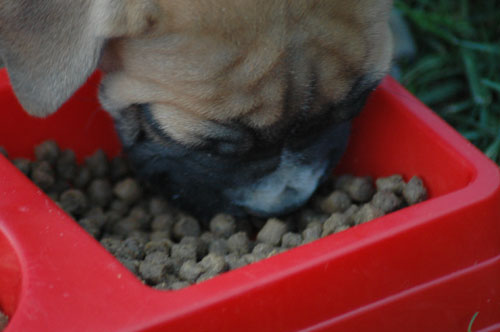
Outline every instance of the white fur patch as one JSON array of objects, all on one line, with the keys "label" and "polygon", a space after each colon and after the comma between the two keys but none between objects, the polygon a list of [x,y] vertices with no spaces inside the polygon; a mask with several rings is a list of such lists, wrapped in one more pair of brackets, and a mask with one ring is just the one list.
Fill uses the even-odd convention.
[{"label": "white fur patch", "polygon": [[300,160],[300,156],[284,150],[282,154],[280,164],[276,171],[264,177],[254,184],[243,188],[236,188],[228,190],[226,194],[230,197],[233,197],[233,202],[237,205],[244,207],[256,213],[262,212],[266,214],[278,213],[301,204],[311,196],[317,187],[320,179],[326,170],[328,163],[327,161],[304,165]]}]

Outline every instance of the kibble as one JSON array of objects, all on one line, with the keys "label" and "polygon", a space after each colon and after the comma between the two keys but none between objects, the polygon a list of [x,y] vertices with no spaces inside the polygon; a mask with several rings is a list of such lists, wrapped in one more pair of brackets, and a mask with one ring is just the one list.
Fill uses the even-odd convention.
[{"label": "kibble", "polygon": [[174,217],[170,214],[165,213],[163,214],[157,214],[154,218],[151,223],[151,229],[155,231],[160,231],[171,232],[171,230],[175,222],[175,221]]},{"label": "kibble", "polygon": [[284,222],[280,220],[275,218],[270,218],[266,223],[262,229],[261,229],[257,235],[257,241],[265,243],[272,245],[277,245],[280,243],[281,237],[285,234],[287,230],[287,226]]},{"label": "kibble", "polygon": [[249,252],[250,248],[250,241],[246,232],[239,232],[230,236],[227,241],[227,247],[229,251],[234,252],[240,255],[242,255]]},{"label": "kibble", "polygon": [[94,204],[103,207],[107,206],[113,198],[112,187],[110,181],[103,179],[94,179],[90,184],[87,192],[90,200]]},{"label": "kibble", "polygon": [[323,212],[330,214],[338,212],[344,212],[351,204],[351,200],[347,193],[340,191],[334,191],[320,203],[320,207]]},{"label": "kibble", "polygon": [[4,330],[7,327],[9,318],[8,317],[8,316],[1,311],[0,312],[0,331]]},{"label": "kibble", "polygon": [[69,180],[74,178],[76,174],[77,170],[76,158],[75,153],[71,150],[63,150],[60,154],[57,160],[56,165],[56,169],[58,176],[65,180]]},{"label": "kibble", "polygon": [[302,232],[303,239],[303,243],[309,243],[318,239],[321,237],[322,229],[322,224],[318,222],[313,222],[308,225],[306,229]]},{"label": "kibble", "polygon": [[371,177],[345,177],[339,179],[336,186],[341,190],[347,193],[354,201],[359,202],[365,202],[369,201],[373,194],[375,190],[372,181]]},{"label": "kibble", "polygon": [[70,189],[63,192],[60,197],[60,202],[61,206],[67,213],[71,214],[80,215],[84,213],[88,206],[87,196],[81,191],[77,189]]},{"label": "kibble", "polygon": [[141,194],[141,190],[139,185],[137,181],[131,178],[127,178],[117,183],[113,189],[114,194],[119,198],[128,203],[131,204],[135,202],[140,198]]},{"label": "kibble", "polygon": [[202,267],[197,263],[193,260],[188,260],[183,263],[180,269],[179,273],[179,277],[183,280],[192,283],[204,272]]},{"label": "kibble", "polygon": [[166,275],[168,270],[168,266],[170,262],[169,258],[167,253],[159,251],[155,251],[146,255],[144,260],[139,264],[139,272],[146,282],[150,284],[158,284],[162,282],[166,279]]},{"label": "kibble", "polygon": [[172,245],[171,250],[171,257],[177,259],[181,261],[186,261],[191,260],[196,261],[197,257],[197,253],[196,246],[192,244],[188,243],[183,243],[185,244],[178,243],[180,244],[176,244]]},{"label": "kibble", "polygon": [[56,142],[52,140],[48,140],[34,147],[34,153],[37,160],[42,161],[46,161],[50,163],[51,164],[55,164],[59,155],[59,148]]},{"label": "kibble", "polygon": [[13,160],[12,159],[12,163],[23,173],[27,176],[29,176],[31,169],[31,163],[29,159],[23,158],[17,158]]},{"label": "kibble", "polygon": [[344,225],[348,225],[349,223],[349,217],[344,214],[340,213],[334,213],[328,218],[322,226],[322,231],[321,236],[323,237],[335,233]]},{"label": "kibble", "polygon": [[124,158],[120,157],[116,157],[111,160],[110,167],[110,177],[112,181],[116,181],[126,177],[130,170],[128,164]]},{"label": "kibble", "polygon": [[230,236],[235,232],[236,228],[236,222],[233,216],[226,214],[216,214],[210,222],[210,229],[212,233],[217,236],[226,237],[226,238]]},{"label": "kibble", "polygon": [[222,272],[226,269],[227,265],[226,261],[225,261],[224,257],[211,253],[202,258],[199,264],[202,268],[204,272],[205,273],[209,276],[214,276]]},{"label": "kibble", "polygon": [[224,271],[239,268],[301,245],[363,223],[405,206],[417,203],[427,198],[427,192],[420,178],[414,177],[406,184],[401,174],[375,179],[350,175],[343,175],[327,182],[304,208],[282,219],[249,217],[241,219],[223,213],[213,216],[210,222],[202,223],[187,213],[174,208],[167,200],[156,195],[134,178],[126,159],[120,156],[108,161],[104,151],[99,150],[85,160],[85,164],[77,165],[74,153],[69,150],[61,150],[52,142],[39,145],[37,154],[40,159],[34,161],[18,158],[12,162],[24,173],[29,176],[91,235],[95,238],[128,269],[135,274],[145,283],[157,289],[174,290],[207,280]]},{"label": "kibble", "polygon": [[229,253],[229,248],[225,239],[217,238],[216,237],[209,245],[209,252],[223,256]]},{"label": "kibble", "polygon": [[411,205],[421,202],[427,198],[427,191],[423,185],[423,181],[417,176],[412,177],[403,190],[403,195],[407,203]]},{"label": "kibble", "polygon": [[405,187],[405,183],[402,176],[398,174],[396,174],[391,176],[378,178],[375,183],[376,183],[376,187],[378,191],[389,191],[399,195],[401,195]]},{"label": "kibble", "polygon": [[402,201],[394,192],[386,190],[381,190],[376,193],[373,197],[371,203],[372,205],[380,210],[385,213],[391,212],[397,209],[402,203]]},{"label": "kibble", "polygon": [[49,190],[55,182],[55,176],[54,171],[52,167],[49,162],[45,161],[41,161],[34,164],[32,169],[31,176],[33,182],[43,190]]},{"label": "kibble", "polygon": [[90,156],[85,159],[85,163],[88,168],[94,177],[102,177],[106,176],[109,170],[109,165],[108,160],[106,155],[103,151],[99,149],[94,154]]},{"label": "kibble", "polygon": [[201,228],[200,225],[196,219],[192,217],[187,215],[182,215],[179,219],[173,226],[173,236],[179,240],[186,236],[199,236],[201,232]]},{"label": "kibble", "polygon": [[81,166],[77,168],[76,175],[73,181],[74,186],[77,188],[85,188],[92,178],[92,175],[88,167],[85,166]]},{"label": "kibble", "polygon": [[285,248],[293,248],[298,246],[302,243],[303,239],[301,235],[296,233],[290,232],[288,232],[283,235],[282,240],[282,246]]},{"label": "kibble", "polygon": [[359,224],[367,222],[384,215],[383,211],[368,203],[362,206],[357,212],[352,215],[353,220],[356,225]]}]

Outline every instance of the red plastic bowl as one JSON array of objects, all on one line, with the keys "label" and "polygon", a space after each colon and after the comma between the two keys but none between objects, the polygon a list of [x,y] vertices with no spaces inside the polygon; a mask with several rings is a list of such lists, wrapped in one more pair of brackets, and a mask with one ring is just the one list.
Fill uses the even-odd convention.
[{"label": "red plastic bowl", "polygon": [[[338,171],[378,177],[398,173],[422,176],[432,197],[427,201],[204,282],[178,291],[157,291],[142,284],[10,163],[0,156],[0,307],[13,317],[6,331],[293,331],[466,331],[473,315],[479,313],[472,330],[500,331],[500,173],[499,168],[389,77],[371,97],[366,108],[355,124],[349,149]],[[80,159],[101,147],[110,155],[119,154],[120,148],[110,120],[99,107],[95,97],[99,78],[96,74],[56,115],[44,120],[28,118],[23,112],[13,96],[5,71],[0,73],[0,144],[6,147],[12,157],[32,156],[32,146],[48,138],[56,139],[62,147],[75,149]]]}]

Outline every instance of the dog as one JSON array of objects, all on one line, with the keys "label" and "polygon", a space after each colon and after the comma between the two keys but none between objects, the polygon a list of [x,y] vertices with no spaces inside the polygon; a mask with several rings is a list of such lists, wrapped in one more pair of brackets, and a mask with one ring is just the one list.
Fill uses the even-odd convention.
[{"label": "dog", "polygon": [[347,145],[351,120],[360,112],[367,98],[391,67],[392,42],[388,21],[393,0],[43,0],[3,0],[0,4],[0,54],[8,71],[13,88],[21,104],[30,115],[44,117],[56,111],[97,67],[104,73],[99,92],[99,99],[103,107],[112,117],[126,153],[138,172],[180,205],[196,213],[207,214],[223,211],[237,215],[247,214],[265,216],[284,214],[303,205],[340,159]]}]

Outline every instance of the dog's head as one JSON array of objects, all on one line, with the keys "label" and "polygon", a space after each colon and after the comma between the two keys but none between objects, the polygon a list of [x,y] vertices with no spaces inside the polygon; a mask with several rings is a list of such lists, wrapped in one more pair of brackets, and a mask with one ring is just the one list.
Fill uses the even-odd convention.
[{"label": "dog's head", "polygon": [[303,204],[341,156],[347,143],[350,121],[360,110],[369,94],[388,70],[391,56],[391,41],[388,24],[391,0],[185,0],[181,1],[169,0],[47,0],[43,1],[3,0],[0,4],[0,53],[6,65],[16,94],[27,111],[36,116],[45,116],[56,110],[85,80],[98,65],[105,73],[99,96],[102,105],[114,118],[125,149],[140,172],[172,197],[193,210],[210,212],[224,210],[234,213],[247,212],[260,215],[280,214]]}]

